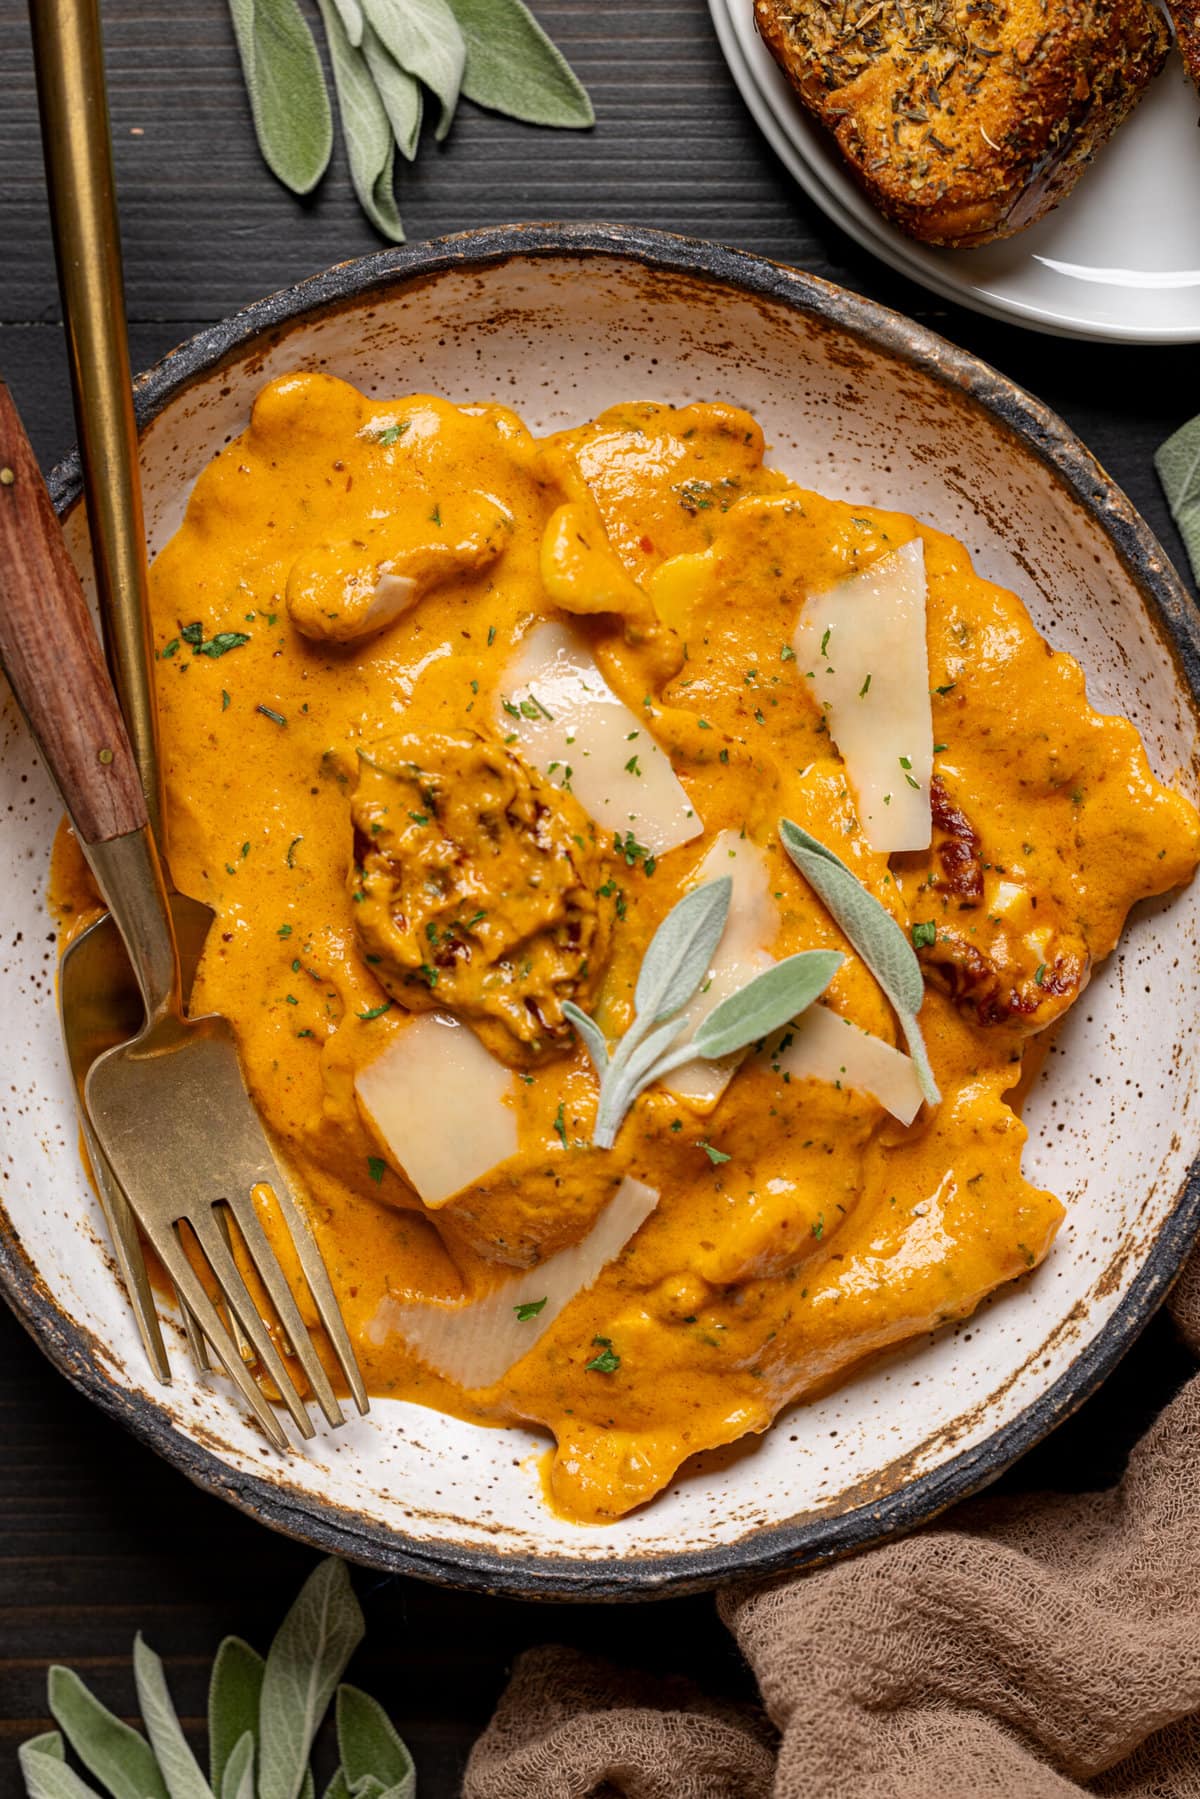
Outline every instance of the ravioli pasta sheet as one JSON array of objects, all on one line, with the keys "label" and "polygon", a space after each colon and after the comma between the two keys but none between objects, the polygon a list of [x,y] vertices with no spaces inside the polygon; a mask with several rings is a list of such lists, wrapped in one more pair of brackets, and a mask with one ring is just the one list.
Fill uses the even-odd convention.
[{"label": "ravioli pasta sheet", "polygon": [[[733,405],[621,404],[581,427],[539,440],[510,410],[422,396],[377,403],[328,375],[295,373],[263,389],[247,430],[212,460],[152,574],[156,666],[174,877],[216,911],[193,1002],[233,1019],[251,1090],[312,1218],[371,1391],[553,1435],[548,1499],[576,1520],[613,1519],[661,1491],[689,1455],[768,1428],[781,1409],[887,1347],[961,1316],[1047,1255],[1063,1211],[1021,1175],[1024,1129],[1012,1103],[1028,1045],[1095,979],[1134,902],[1188,880],[1200,846],[1195,810],[1153,776],[1133,726],[1090,708],[1079,666],[1040,638],[1018,598],[978,577],[961,545],[908,515],[823,499],[764,466],[760,427]],[[614,1049],[633,1020],[637,974],[650,937],[681,895],[735,866],[734,911],[711,975],[731,991],[773,960],[820,947],[844,956],[810,1029],[648,1088],[627,1112],[612,1150],[592,1145],[599,1077],[568,1013],[578,1006]],[[780,844],[785,817],[833,850],[917,948],[926,987],[920,1020],[942,1101],[918,1107],[898,1020],[878,983]],[[56,857],[56,899],[82,927],[95,900],[67,838]]]}]

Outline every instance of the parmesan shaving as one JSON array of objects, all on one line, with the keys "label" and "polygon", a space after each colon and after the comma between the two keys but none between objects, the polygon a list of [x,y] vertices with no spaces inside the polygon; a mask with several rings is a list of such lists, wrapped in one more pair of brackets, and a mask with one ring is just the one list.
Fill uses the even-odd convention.
[{"label": "parmesan shaving", "polygon": [[607,685],[586,643],[566,626],[549,621],[533,629],[523,641],[508,672],[500,725],[505,736],[515,735],[521,754],[557,785],[569,789],[600,826],[623,837],[629,832],[648,851],[657,856],[701,834],[703,828],[667,757],[649,733],[645,720],[635,715]]},{"label": "parmesan shaving", "polygon": [[914,1064],[908,1056],[844,1018],[821,1003],[811,1006],[772,1047],[763,1052],[772,1066],[796,1079],[813,1078],[869,1094],[906,1127],[913,1121],[922,1105],[922,1095]]},{"label": "parmesan shaving", "polygon": [[933,736],[926,638],[926,583],[923,540],[916,538],[825,592],[808,597],[793,642],[801,672],[811,673],[814,696],[827,715],[829,732],[842,758],[867,840],[875,851],[886,854],[927,848],[931,840],[930,784],[933,760]]},{"label": "parmesan shaving", "polygon": [[384,1300],[367,1332],[373,1343],[381,1343],[394,1329],[427,1365],[468,1390],[491,1386],[530,1351],[576,1296],[591,1287],[654,1210],[659,1192],[626,1176],[592,1228],[581,1241],[552,1255],[536,1269],[506,1279],[481,1298],[462,1304]]},{"label": "parmesan shaving", "polygon": [[514,1076],[486,1050],[470,1028],[443,1014],[428,1014],[405,1026],[378,1057],[357,1075],[355,1086],[359,1105],[392,1161],[428,1207],[438,1208],[517,1151],[517,1116],[508,1101]]}]

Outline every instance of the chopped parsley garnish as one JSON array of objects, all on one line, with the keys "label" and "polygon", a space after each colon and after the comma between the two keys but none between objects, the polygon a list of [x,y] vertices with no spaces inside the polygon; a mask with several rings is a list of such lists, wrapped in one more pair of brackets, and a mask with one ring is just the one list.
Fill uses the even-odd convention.
[{"label": "chopped parsley garnish", "polygon": [[162,659],[167,659],[172,658],[179,647],[179,638],[175,638],[168,642],[160,653]]},{"label": "chopped parsley garnish", "polygon": [[627,831],[623,836],[619,833],[615,834],[613,845],[615,853],[624,857],[627,866],[632,868],[640,864],[647,875],[653,875],[657,865],[657,857],[653,855],[643,846],[638,843],[632,831]]},{"label": "chopped parsley garnish", "polygon": [[558,1106],[553,1128],[554,1132],[560,1139],[564,1148],[568,1147],[564,1111],[564,1102],[560,1101]]},{"label": "chopped parsley garnish", "polygon": [[700,1140],[699,1147],[703,1149],[711,1164],[720,1165],[728,1162],[731,1158],[730,1154],[720,1150],[705,1140]]},{"label": "chopped parsley garnish", "polygon": [[233,631],[219,632],[212,638],[195,646],[195,654],[214,659],[224,656],[228,652],[244,645],[250,641],[249,633]]},{"label": "chopped parsley garnish", "polygon": [[231,696],[226,690],[222,690],[222,711],[227,710],[231,703]]},{"label": "chopped parsley garnish", "polygon": [[625,771],[630,773],[636,776],[640,776],[642,772],[640,768],[637,755],[635,753],[625,765]]},{"label": "chopped parsley garnish", "polygon": [[382,446],[391,446],[409,430],[411,421],[403,421],[386,427],[376,434],[375,441]]},{"label": "chopped parsley garnish", "polygon": [[286,938],[291,936],[293,928],[290,923],[285,923],[278,928],[277,932],[277,936],[281,938]]},{"label": "chopped parsley garnish", "polygon": [[438,980],[438,970],[427,964],[422,964],[418,972],[431,990],[436,988]]},{"label": "chopped parsley garnish", "polygon": [[299,843],[303,840],[302,836],[296,836],[289,844],[285,857],[286,865],[289,869],[294,867],[294,852]]},{"label": "chopped parsley garnish", "polygon": [[381,1157],[369,1156],[367,1160],[368,1175],[375,1184],[381,1184],[386,1167],[386,1162]]},{"label": "chopped parsley garnish", "polygon": [[548,1296],[538,1300],[519,1303],[514,1308],[517,1322],[521,1323],[529,1321],[539,1315],[548,1302]]},{"label": "chopped parsley garnish", "polygon": [[826,657],[828,650],[828,645],[831,634],[832,626],[826,628],[821,641],[820,648],[820,654],[822,658]]},{"label": "chopped parsley garnish", "polygon": [[411,810],[408,814],[409,819],[419,826],[424,826],[429,824],[429,816],[423,813],[411,812]]},{"label": "chopped parsley garnish", "polygon": [[859,691],[859,697],[866,697],[869,692],[872,675],[868,673],[865,678],[862,686]]},{"label": "chopped parsley garnish", "polygon": [[913,923],[911,930],[912,941],[915,948],[933,947],[937,940],[937,926],[935,921],[921,921]]},{"label": "chopped parsley garnish", "polygon": [[256,711],[280,727],[284,727],[288,724],[286,717],[273,709],[259,703],[256,707]]},{"label": "chopped parsley garnish", "polygon": [[616,1372],[621,1367],[621,1356],[613,1350],[611,1340],[605,1337],[597,1336],[592,1339],[593,1346],[599,1346],[600,1353],[585,1365],[586,1370],[608,1375]]},{"label": "chopped parsley garnish", "polygon": [[199,648],[203,641],[203,627],[201,621],[196,621],[181,627],[180,636],[182,640],[194,649]]},{"label": "chopped parsley garnish", "polygon": [[824,1230],[824,1220],[823,1213],[819,1213],[816,1221],[812,1225],[811,1230],[812,1236],[819,1241],[823,1236]]},{"label": "chopped parsley garnish", "polygon": [[1044,980],[1047,964],[1041,963],[1037,968],[1035,974],[1035,981],[1038,986],[1044,986]]},{"label": "chopped parsley garnish", "polygon": [[943,696],[954,690],[956,683],[952,682],[936,687],[935,692],[939,695]]},{"label": "chopped parsley garnish", "polygon": [[388,1000],[379,1005],[361,1012],[356,1015],[360,1020],[370,1021],[381,1016],[391,1009],[392,1002]]},{"label": "chopped parsley garnish", "polygon": [[784,644],[780,650],[780,660],[785,661],[794,661],[796,658],[795,650],[789,644]]}]

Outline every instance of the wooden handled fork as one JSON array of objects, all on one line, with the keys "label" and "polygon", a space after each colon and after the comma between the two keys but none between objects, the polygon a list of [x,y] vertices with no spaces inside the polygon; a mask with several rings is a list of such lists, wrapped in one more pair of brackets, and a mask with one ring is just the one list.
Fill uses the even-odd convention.
[{"label": "wooden handled fork", "polygon": [[[138,1035],[98,1056],[87,1076],[85,1093],[92,1129],[147,1237],[227,1372],[277,1448],[288,1440],[231,1337],[187,1250],[185,1231],[262,1373],[274,1384],[302,1437],[315,1431],[287,1363],[295,1363],[332,1427],[344,1422],[341,1409],[259,1217],[258,1203],[273,1201],[285,1222],[322,1326],[360,1413],[368,1411],[365,1389],[320,1251],[283,1178],[244,1082],[230,1025],[218,1016],[188,1019],[181,1005],[179,960],[163,877],[132,748],[91,626],[81,588],[30,446],[8,393],[0,383],[0,659],[69,812],[97,883],[123,938],[147,1015]],[[237,1238],[265,1303],[258,1302],[242,1273],[233,1245]]]}]

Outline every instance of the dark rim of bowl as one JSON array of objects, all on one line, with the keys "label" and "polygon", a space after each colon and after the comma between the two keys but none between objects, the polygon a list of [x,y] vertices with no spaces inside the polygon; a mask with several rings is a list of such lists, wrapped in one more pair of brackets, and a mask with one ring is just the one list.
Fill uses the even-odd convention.
[{"label": "dark rim of bowl", "polygon": [[[160,1405],[113,1382],[88,1335],[56,1306],[9,1230],[0,1234],[0,1278],[10,1304],[56,1366],[84,1393],[203,1488],[226,1498],[268,1525],[322,1550],[379,1568],[461,1588],[520,1597],[587,1601],[639,1599],[702,1590],[734,1578],[770,1576],[839,1557],[910,1530],[986,1485],[1080,1405],[1109,1373],[1168,1292],[1200,1228],[1200,1163],[1198,1158],[1117,1309],[1064,1373],[1014,1419],[939,1467],[845,1513],[811,1516],[751,1530],[741,1540],[698,1551],[595,1560],[478,1550],[444,1540],[416,1541],[251,1473],[242,1474],[176,1428]],[[515,258],[587,258],[622,260],[736,289],[806,314],[882,350],[975,402],[1024,442],[1105,534],[1175,654],[1194,702],[1200,705],[1200,616],[1151,530],[1063,420],[988,365],[899,314],[807,273],[723,246],[635,227],[594,224],[536,224],[487,228],[388,250],[337,266],[263,299],[190,339],[136,381],[138,421],[144,429],[190,382],[306,317],[353,303],[402,283],[464,269],[484,271]],[[81,488],[78,454],[73,452],[53,471],[48,485],[60,517],[78,500]]]}]

